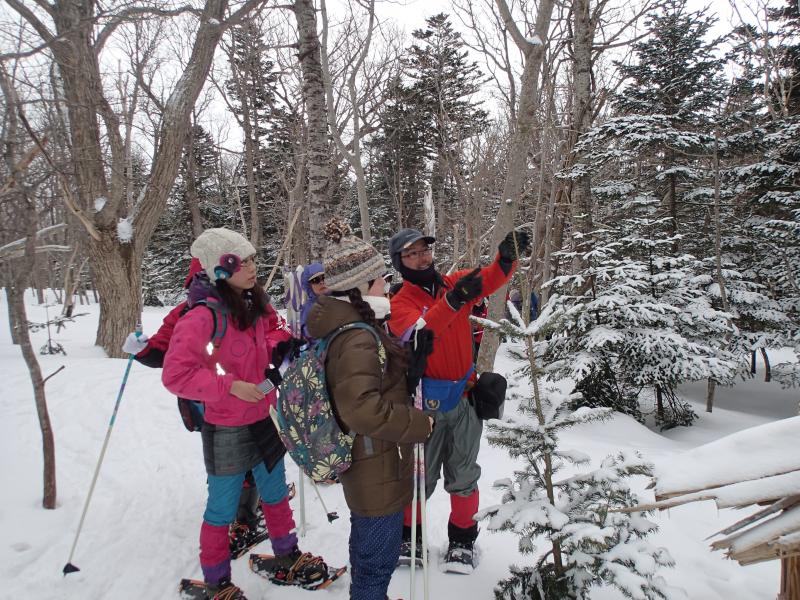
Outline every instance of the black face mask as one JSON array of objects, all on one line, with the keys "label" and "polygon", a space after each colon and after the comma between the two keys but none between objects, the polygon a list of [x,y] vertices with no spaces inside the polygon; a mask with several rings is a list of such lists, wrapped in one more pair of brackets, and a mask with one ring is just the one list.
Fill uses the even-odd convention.
[{"label": "black face mask", "polygon": [[403,277],[404,280],[427,289],[432,290],[434,285],[440,280],[433,264],[433,262],[429,267],[423,270],[418,270],[410,269],[401,264],[398,269]]}]

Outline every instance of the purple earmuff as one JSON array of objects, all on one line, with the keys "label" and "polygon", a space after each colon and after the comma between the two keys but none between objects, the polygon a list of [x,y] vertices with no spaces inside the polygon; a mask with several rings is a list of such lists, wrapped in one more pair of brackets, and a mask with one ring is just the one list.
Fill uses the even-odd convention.
[{"label": "purple earmuff", "polygon": [[230,277],[241,269],[241,261],[240,257],[234,254],[225,254],[220,257],[219,264],[214,270],[219,279],[226,279]]}]

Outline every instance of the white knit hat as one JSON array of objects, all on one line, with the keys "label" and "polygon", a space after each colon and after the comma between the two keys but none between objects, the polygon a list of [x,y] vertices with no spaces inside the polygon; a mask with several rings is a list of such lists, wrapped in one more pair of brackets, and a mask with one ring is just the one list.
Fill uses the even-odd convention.
[{"label": "white knit hat", "polygon": [[[191,255],[199,260],[209,279],[213,282],[219,279],[225,279],[231,276],[238,268],[238,263],[256,254],[256,250],[250,242],[240,234],[231,230],[223,228],[206,229],[194,242],[191,247]],[[238,262],[231,257],[236,257]]]},{"label": "white knit hat", "polygon": [[383,258],[374,247],[360,239],[349,235],[349,227],[339,219],[333,218],[326,225],[324,231],[325,237],[328,241],[323,260],[326,287],[334,291],[345,291],[355,288],[361,289],[362,293],[366,292],[368,282],[382,276],[387,270]]}]

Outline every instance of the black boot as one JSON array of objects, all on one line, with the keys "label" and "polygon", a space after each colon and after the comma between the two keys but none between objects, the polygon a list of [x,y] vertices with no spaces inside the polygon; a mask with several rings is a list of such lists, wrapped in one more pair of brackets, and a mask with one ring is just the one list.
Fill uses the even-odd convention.
[{"label": "black boot", "polygon": [[475,552],[475,543],[478,533],[478,528],[476,524],[469,528],[460,528],[449,522],[448,527],[449,546],[444,558],[445,567],[448,572],[465,574],[469,574],[473,572],[477,564]]},{"label": "black boot", "polygon": [[[412,540],[411,527],[404,525],[403,529],[400,553],[398,561],[398,566],[410,566],[411,562]],[[422,532],[421,525],[418,524],[416,531],[416,543],[415,554],[417,566],[422,566]]]}]

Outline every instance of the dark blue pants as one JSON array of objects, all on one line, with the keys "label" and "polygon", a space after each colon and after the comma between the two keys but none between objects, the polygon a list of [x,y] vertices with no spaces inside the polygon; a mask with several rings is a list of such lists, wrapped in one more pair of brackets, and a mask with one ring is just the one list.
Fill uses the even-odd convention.
[{"label": "dark blue pants", "polygon": [[399,557],[402,534],[403,511],[386,516],[374,517],[361,516],[351,512],[351,531],[349,544],[351,572],[350,600],[385,600],[388,587]]}]

